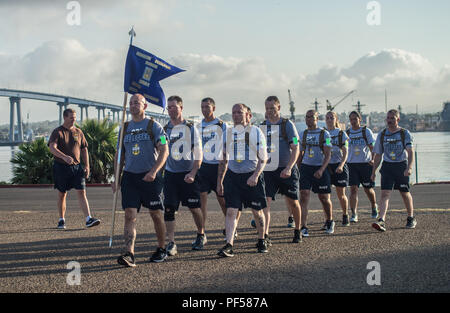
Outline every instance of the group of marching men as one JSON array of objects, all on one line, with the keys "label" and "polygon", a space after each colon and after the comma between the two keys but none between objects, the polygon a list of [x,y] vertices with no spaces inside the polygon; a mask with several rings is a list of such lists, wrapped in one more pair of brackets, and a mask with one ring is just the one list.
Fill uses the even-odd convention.
[{"label": "group of marching men", "polygon": [[[251,208],[253,215],[252,224],[258,231],[257,251],[264,254],[272,244],[269,236],[270,216],[270,206],[277,193],[284,195],[289,214],[288,226],[294,228],[293,243],[298,243],[310,235],[307,224],[308,208],[311,190],[318,195],[326,217],[322,230],[329,234],[334,233],[335,223],[332,216],[331,185],[335,185],[337,195],[343,211],[342,226],[358,223],[358,187],[362,184],[372,207],[373,228],[379,231],[386,231],[385,217],[392,188],[398,189],[404,201],[408,215],[406,228],[414,228],[416,224],[409,182],[414,161],[412,138],[409,131],[398,126],[400,118],[398,110],[389,110],[386,119],[387,127],[375,137],[370,129],[361,125],[361,114],[352,111],[349,116],[351,127],[345,131],[340,129],[337,114],[331,111],[326,114],[326,128],[318,128],[318,112],[309,109],[305,117],[307,128],[299,134],[294,124],[280,115],[280,101],[275,95],[265,99],[265,121],[257,126],[251,123],[252,113],[249,107],[241,103],[232,106],[232,126],[215,117],[215,102],[211,97],[201,100],[202,122],[197,125],[183,118],[183,100],[178,96],[170,96],[167,101],[167,108],[170,121],[164,127],[156,121],[145,117],[147,102],[141,94],[133,94],[128,106],[132,117],[120,130],[115,161],[117,172],[123,173],[112,184],[113,193],[121,190],[122,207],[125,212],[124,236],[125,252],[116,259],[123,266],[132,267],[136,265],[134,253],[136,234],[136,219],[141,206],[147,207],[153,220],[158,246],[150,258],[150,262],[161,262],[178,253],[175,241],[175,217],[180,205],[190,208],[197,230],[197,236],[192,243],[192,250],[202,250],[207,241],[205,233],[208,193],[214,191],[225,218],[225,229],[226,245],[216,253],[221,257],[234,257],[233,245],[237,235],[236,229],[243,208]],[[381,177],[381,198],[377,206],[374,188],[376,171],[382,160]],[[351,190],[349,201],[345,190],[349,185]]]}]

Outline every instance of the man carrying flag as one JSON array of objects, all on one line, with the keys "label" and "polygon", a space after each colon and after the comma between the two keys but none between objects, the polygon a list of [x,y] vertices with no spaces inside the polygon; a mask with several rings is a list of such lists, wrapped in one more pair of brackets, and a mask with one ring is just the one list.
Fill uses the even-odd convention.
[{"label": "man carrying flag", "polygon": [[[165,236],[166,230],[163,218],[163,207],[161,194],[163,186],[162,168],[169,154],[166,135],[161,125],[152,119],[145,118],[145,110],[147,106],[144,96],[135,93],[130,100],[129,107],[133,120],[126,122],[121,131],[124,135],[122,147],[117,146],[117,150],[123,149],[124,159],[124,170],[120,186],[122,193],[122,207],[125,211],[124,239],[126,252],[117,259],[118,263],[127,267],[135,267],[134,247],[136,236],[136,219],[142,205],[148,208],[153,221],[158,242],[158,247],[149,262],[163,262],[167,256],[165,248]],[[117,180],[112,184],[113,192],[117,192]],[[117,167],[118,152],[116,152],[115,164]]]}]

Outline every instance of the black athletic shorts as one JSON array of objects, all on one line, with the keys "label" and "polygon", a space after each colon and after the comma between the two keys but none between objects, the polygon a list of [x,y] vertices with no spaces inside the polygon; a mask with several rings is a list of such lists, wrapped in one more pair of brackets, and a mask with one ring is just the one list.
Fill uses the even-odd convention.
[{"label": "black athletic shorts", "polygon": [[199,173],[200,181],[200,191],[201,193],[206,192],[209,194],[212,190],[213,191],[217,193],[217,180],[218,168],[218,164],[212,164],[202,163],[202,164],[198,172]]},{"label": "black athletic shorts", "polygon": [[333,163],[335,164],[330,164],[328,165],[328,169],[330,173],[331,184],[337,187],[345,187],[349,186],[349,170],[347,164],[344,164],[343,171],[341,174],[336,173],[336,168],[338,167],[339,163]]},{"label": "black athletic shorts", "polygon": [[380,170],[381,178],[381,190],[389,190],[396,189],[402,192],[410,192],[409,176],[404,176],[404,172],[407,168],[407,161],[399,162],[393,163],[395,162],[389,162],[383,161],[382,166]]},{"label": "black athletic shorts", "polygon": [[372,166],[368,163],[348,163],[349,171],[349,185],[352,186],[358,186],[358,188],[360,184],[365,188],[371,188],[375,187],[375,182],[371,180],[372,168]]},{"label": "black athletic shorts", "polygon": [[140,211],[141,205],[151,210],[163,210],[162,198],[163,180],[161,170],[156,176],[154,182],[147,182],[142,179],[148,173],[133,173],[124,171],[121,183],[122,205],[122,209],[131,208],[137,208],[138,212]]},{"label": "black athletic shorts", "polygon": [[267,207],[267,203],[265,189],[264,174],[262,173],[259,177],[257,185],[251,188],[247,183],[247,181],[253,174],[253,172],[247,173],[235,173],[228,169],[225,176],[223,186],[224,184],[224,190],[225,204],[226,208],[236,208],[241,211],[243,207],[247,208],[251,208],[258,211]]},{"label": "black athletic shorts", "polygon": [[298,200],[299,182],[299,172],[296,164],[291,171],[291,176],[288,178],[281,178],[280,175],[284,168],[281,167],[274,171],[265,171],[264,174],[265,187],[266,197],[271,197],[274,201],[276,196],[277,192],[290,198],[294,200]]},{"label": "black athletic shorts", "polygon": [[193,183],[185,183],[184,178],[189,172],[176,173],[165,170],[164,175],[164,207],[173,209],[177,211],[181,202],[182,206],[185,206],[191,209],[200,208],[200,178],[198,172]]},{"label": "black athletic shorts", "polygon": [[314,173],[322,167],[320,166],[313,166],[304,164],[300,164],[300,190],[311,190],[315,193],[320,194],[324,194],[331,193],[331,188],[330,175],[328,170],[324,171],[320,179],[314,178]]},{"label": "black athletic shorts", "polygon": [[58,190],[63,193],[73,188],[77,190],[83,190],[86,188],[85,183],[85,175],[84,168],[81,164],[73,165],[64,164],[54,161],[53,166],[53,170],[54,188]]}]

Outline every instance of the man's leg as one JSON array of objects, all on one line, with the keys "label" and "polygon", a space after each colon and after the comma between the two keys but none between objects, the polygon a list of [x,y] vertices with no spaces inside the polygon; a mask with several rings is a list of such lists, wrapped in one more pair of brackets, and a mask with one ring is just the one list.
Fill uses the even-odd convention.
[{"label": "man's leg", "polygon": [[338,199],[340,203],[342,209],[343,215],[348,215],[348,199],[345,192],[345,187],[336,187],[336,191]]},{"label": "man's leg", "polygon": [[200,234],[204,234],[204,228],[203,223],[204,221],[201,208],[190,208],[193,218],[197,228],[197,233]]},{"label": "man's leg", "polygon": [[164,222],[163,215],[161,210],[150,210],[150,214],[153,221],[155,232],[157,239],[158,243],[158,247],[161,248],[165,249],[166,226]]},{"label": "man's leg", "polygon": [[300,229],[301,225],[301,217],[302,217],[300,204],[299,200],[295,200],[285,196],[285,200],[287,204],[287,206],[290,212],[292,212],[294,218],[295,224],[295,229],[298,230]]},{"label": "man's leg", "polygon": [[408,217],[414,217],[413,200],[411,193],[409,192],[400,192],[401,195],[404,203],[407,210]]},{"label": "man's leg", "polygon": [[375,192],[373,188],[364,188],[364,190],[371,204],[371,208],[375,208],[376,206],[376,196]]},{"label": "man's leg", "polygon": [[207,210],[207,203],[208,193],[206,192],[201,192],[200,195],[200,201],[202,217],[203,221],[202,223],[204,228],[206,228]]},{"label": "man's leg", "polygon": [[90,212],[88,200],[86,194],[86,190],[84,189],[80,190],[76,190],[77,192],[78,199],[79,205],[82,210],[85,217],[85,218],[89,216],[90,216]]},{"label": "man's leg", "polygon": [[263,210],[256,210],[252,209],[252,211],[254,218],[255,219],[258,233],[258,239],[264,239],[265,220],[265,216]]},{"label": "man's leg", "polygon": [[351,213],[355,215],[357,214],[358,198],[358,191],[359,187],[357,185],[353,185],[351,186],[350,187],[350,207],[352,212]]},{"label": "man's leg", "polygon": [[63,219],[64,219],[66,210],[66,202],[67,192],[62,192],[58,191],[58,198],[57,202],[59,217]]},{"label": "man's leg", "polygon": [[379,210],[380,208],[379,216],[384,222],[385,220],[387,211],[390,198],[392,190],[381,190],[381,197],[379,203]]},{"label": "man's leg", "polygon": [[135,208],[126,208],[125,211],[124,235],[125,247],[126,251],[133,254],[134,256],[134,249],[136,237],[136,227],[137,213],[137,209]]},{"label": "man's leg", "polygon": [[[265,221],[265,225],[263,231],[264,235],[267,235],[267,237],[269,233],[270,215],[270,207],[272,200],[271,196],[266,198],[267,203],[267,207],[263,209],[263,212]],[[254,221],[259,221],[257,220],[256,220]]]},{"label": "man's leg", "polygon": [[226,221],[225,220],[226,228],[226,240],[229,244],[233,245],[234,241],[234,235],[233,235],[236,230],[237,226],[237,215],[239,210],[236,208],[227,208]]},{"label": "man's leg", "polygon": [[306,190],[300,190],[300,197],[301,217],[301,223],[302,227],[307,227],[307,226],[308,206],[310,198],[310,190],[304,189]]},{"label": "man's leg", "polygon": [[323,207],[323,208],[327,221],[333,220],[332,213],[332,204],[329,193],[325,193],[327,194],[318,194],[318,197]]}]

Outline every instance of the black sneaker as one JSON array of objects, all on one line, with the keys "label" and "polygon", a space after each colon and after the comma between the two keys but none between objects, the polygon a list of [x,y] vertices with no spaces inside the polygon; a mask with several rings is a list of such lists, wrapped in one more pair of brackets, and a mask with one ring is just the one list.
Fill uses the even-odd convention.
[{"label": "black sneaker", "polygon": [[292,242],[294,243],[298,243],[302,241],[302,236],[300,230],[294,230],[294,237]]},{"label": "black sneaker", "polygon": [[343,215],[342,224],[342,226],[350,226],[349,217],[348,215]]},{"label": "black sneaker", "polygon": [[136,267],[134,254],[128,252],[118,257],[117,262],[121,265],[128,267]]},{"label": "black sneaker", "polygon": [[407,220],[406,228],[410,229],[414,229],[416,226],[417,222],[415,218],[416,217],[408,217]]},{"label": "black sneaker", "polygon": [[89,227],[93,227],[99,225],[101,221],[99,219],[93,218],[91,217],[86,223],[86,227],[91,228]]},{"label": "black sneaker", "polygon": [[325,232],[328,234],[333,234],[334,232],[335,226],[335,222],[332,220],[326,222],[327,226]]},{"label": "black sneaker", "polygon": [[223,248],[219,250],[217,254],[221,257],[233,257],[234,255],[231,244],[227,243]]},{"label": "black sneaker", "polygon": [[203,234],[197,234],[197,237],[193,245],[192,246],[192,250],[202,250],[207,240],[206,241],[206,236]]},{"label": "black sneaker", "polygon": [[300,232],[301,230],[302,237],[309,237],[309,233],[308,230],[310,229],[306,228],[308,227],[302,226]]},{"label": "black sneaker", "polygon": [[166,251],[168,256],[173,256],[177,254],[177,247],[175,243],[173,242],[169,242],[166,247]]},{"label": "black sneaker", "polygon": [[265,240],[268,247],[272,246],[272,242],[270,237],[266,234],[265,235]]},{"label": "black sneaker", "polygon": [[65,223],[65,221],[63,220],[61,220],[58,222],[57,229],[64,229],[66,228]]},{"label": "black sneaker", "polygon": [[294,228],[295,226],[294,220],[293,216],[289,216],[288,218],[288,222],[287,227],[290,228]]},{"label": "black sneaker", "polygon": [[160,263],[165,261],[167,257],[167,253],[165,249],[161,248],[158,247],[156,251],[152,255],[150,258],[150,262]]},{"label": "black sneaker", "polygon": [[379,231],[384,232],[386,231],[386,226],[384,221],[380,218],[378,221],[372,224],[372,227]]},{"label": "black sneaker", "polygon": [[265,239],[259,239],[257,244],[257,248],[259,253],[266,253],[268,252],[267,243]]}]

